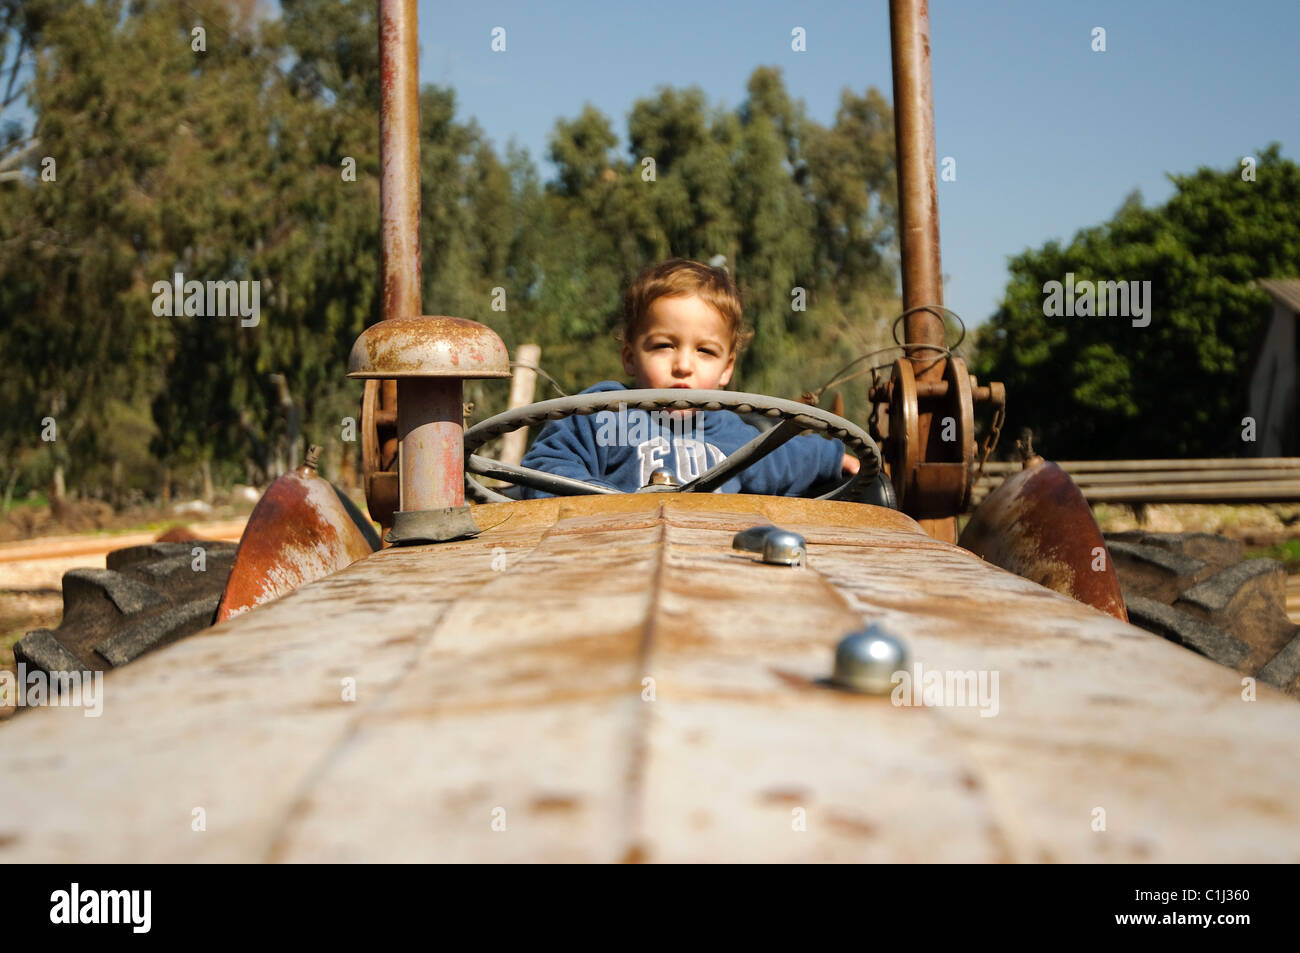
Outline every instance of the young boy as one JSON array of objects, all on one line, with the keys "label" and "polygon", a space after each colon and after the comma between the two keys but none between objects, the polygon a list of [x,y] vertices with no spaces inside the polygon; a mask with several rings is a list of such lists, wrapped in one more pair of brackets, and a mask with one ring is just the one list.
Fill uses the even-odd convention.
[{"label": "young boy", "polygon": [[[621,362],[637,388],[723,389],[731,379],[738,352],[753,334],[743,328],[739,294],[726,271],[677,257],[646,268],[636,276],[625,296]],[[666,468],[679,484],[686,484],[758,435],[759,431],[729,411],[683,411],[661,413],[629,408],[548,422],[524,458],[521,465],[631,493],[648,484],[654,471]],[[791,440],[722,485],[721,491],[791,496],[803,495],[813,486],[858,470],[859,460],[845,453],[842,442],[808,434]],[[626,390],[620,382],[602,381],[582,393]],[[525,499],[551,495],[525,487]]]}]

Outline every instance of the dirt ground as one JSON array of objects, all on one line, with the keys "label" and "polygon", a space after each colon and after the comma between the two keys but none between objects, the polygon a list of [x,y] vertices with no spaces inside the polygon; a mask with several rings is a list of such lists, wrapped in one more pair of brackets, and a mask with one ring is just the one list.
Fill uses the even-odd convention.
[{"label": "dirt ground", "polygon": [[1247,549],[1274,546],[1292,539],[1300,539],[1300,504],[1152,504],[1141,507],[1101,503],[1094,506],[1094,514],[1103,533],[1140,529],[1155,532],[1203,532],[1223,535],[1242,540]]},{"label": "dirt ground", "polygon": [[16,504],[0,521],[0,544],[49,537],[81,534],[134,532],[150,529],[160,532],[173,525],[187,525],[192,522],[209,522],[247,517],[260,494],[248,487],[222,492],[211,505],[198,500],[180,501],[170,504],[153,503],[116,510],[105,502],[94,500],[66,502],[60,505],[57,513],[48,505]]}]

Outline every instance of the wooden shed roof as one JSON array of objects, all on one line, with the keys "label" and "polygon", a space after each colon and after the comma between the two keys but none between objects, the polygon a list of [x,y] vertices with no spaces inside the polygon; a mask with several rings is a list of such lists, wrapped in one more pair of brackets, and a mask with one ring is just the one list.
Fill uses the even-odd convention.
[{"label": "wooden shed roof", "polygon": [[1294,312],[1300,315],[1300,279],[1260,279],[1257,284],[1272,295],[1274,300],[1284,305]]}]

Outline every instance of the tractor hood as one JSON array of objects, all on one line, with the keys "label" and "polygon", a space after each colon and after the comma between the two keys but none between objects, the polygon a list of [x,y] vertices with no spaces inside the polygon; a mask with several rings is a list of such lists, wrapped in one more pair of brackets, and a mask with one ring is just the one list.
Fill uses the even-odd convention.
[{"label": "tractor hood", "polygon": [[[1239,674],[928,536],[908,516],[878,507],[754,496],[638,494],[478,506],[478,539],[383,550],[287,596],[150,655],[105,679],[102,717],[72,709],[36,708],[7,724],[0,754],[0,802],[7,806],[0,860],[12,862],[489,861],[1162,861],[1300,861],[1300,705],[1263,684],[1248,701]],[[889,695],[859,695],[828,683],[839,639],[873,622],[904,643],[910,657]],[[731,545],[734,533],[770,523],[806,538],[806,567],[773,565]]]}]

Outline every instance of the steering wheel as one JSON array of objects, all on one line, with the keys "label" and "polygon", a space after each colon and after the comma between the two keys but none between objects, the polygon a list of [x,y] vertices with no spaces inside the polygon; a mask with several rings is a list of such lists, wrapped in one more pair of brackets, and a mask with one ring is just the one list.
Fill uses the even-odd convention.
[{"label": "steering wheel", "polygon": [[783,421],[755,438],[683,486],[655,486],[655,490],[675,492],[710,492],[805,430],[814,430],[842,440],[861,459],[860,471],[816,499],[828,500],[853,498],[855,492],[874,483],[881,469],[881,452],[868,433],[850,421],[821,409],[794,401],[747,393],[715,390],[641,389],[596,392],[538,402],[502,413],[477,424],[465,432],[466,482],[467,492],[478,502],[512,502],[509,498],[486,487],[469,475],[473,473],[557,495],[614,494],[621,492],[581,480],[512,465],[481,456],[473,452],[498,435],[551,420],[624,408],[650,410],[728,410],[740,413],[759,413]]}]

